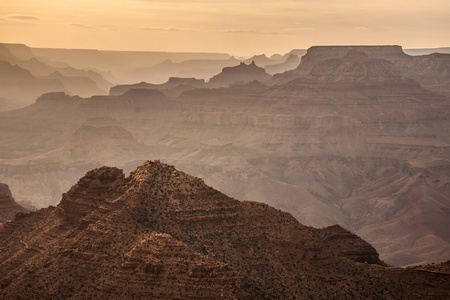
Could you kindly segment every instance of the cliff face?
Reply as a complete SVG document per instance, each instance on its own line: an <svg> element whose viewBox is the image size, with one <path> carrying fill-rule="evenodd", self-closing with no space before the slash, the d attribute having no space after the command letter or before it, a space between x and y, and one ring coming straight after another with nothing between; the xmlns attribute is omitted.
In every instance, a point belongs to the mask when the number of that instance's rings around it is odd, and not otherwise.
<svg viewBox="0 0 450 300"><path fill-rule="evenodd" d="M436 53L431 55L418 56L408 59L399 60L395 62L399 70L403 73L405 77L411 78L417 81L426 88L445 95L450 96L450 54L440 54Z"/></svg>
<svg viewBox="0 0 450 300"><path fill-rule="evenodd" d="M104 167L90 171L64 195L59 205L19 216L15 221L0 228L0 294L4 300L16 297L61 298L134 298L141 297L181 299L192 298L236 299L334 298L368 298L379 297L387 299L405 297L448 295L449 272L446 268L437 273L383 267L374 248L353 234L338 226L318 229L303 226L290 215L256 202L239 202L209 187L200 179L188 175L158 161L147 161L126 177L119 169Z"/></svg>
<svg viewBox="0 0 450 300"><path fill-rule="evenodd" d="M8 185L1 183L0 184L0 223L4 223L4 222L13 220L15 215L20 212L26 212L27 210L15 202L14 198L12 197L11 192L9 189Z"/></svg>
<svg viewBox="0 0 450 300"><path fill-rule="evenodd" d="M403 77L416 80L424 87L433 91L449 96L450 94L449 90L450 54L434 54L418 56L411 56L404 53L401 46L312 46L301 59L300 65L296 69L280 74L274 75L273 83L285 83L291 80L295 79L308 77L310 73L317 65L322 63L327 60L343 59L348 53L356 51L362 52L369 58L375 60L383 59L388 61L394 65Z"/></svg>
<svg viewBox="0 0 450 300"><path fill-rule="evenodd" d="M320 81L324 81L338 83L346 83L371 82L375 83L378 82L399 81L401 77L400 73L391 62L384 59L369 59L366 53L356 50L351 50L342 59L328 59L316 65L306 77Z"/></svg>
<svg viewBox="0 0 450 300"><path fill-rule="evenodd" d="M328 59L340 59L346 56L350 52L356 51L365 53L370 59L386 59L388 60L409 57L403 51L401 46L313 46L308 49L306 54L301 59L300 65L295 69L283 74L279 74L274 78L276 82L286 82L292 79L306 77L316 65Z"/></svg>

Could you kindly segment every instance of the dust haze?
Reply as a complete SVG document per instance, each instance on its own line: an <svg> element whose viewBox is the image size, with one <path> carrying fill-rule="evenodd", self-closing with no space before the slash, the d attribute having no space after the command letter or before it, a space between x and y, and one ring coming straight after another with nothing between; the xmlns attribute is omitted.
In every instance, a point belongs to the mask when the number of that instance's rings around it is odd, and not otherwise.
<svg viewBox="0 0 450 300"><path fill-rule="evenodd" d="M32 48L22 44L1 44L1 115L0 182L8 184L16 201L31 209L57 205L62 195L89 170L105 165L119 167L129 172L148 159L159 159L195 176L203 178L207 184L237 199L263 202L290 213L302 224L321 227L339 224L351 230L375 246L384 261L396 265L404 265L442 261L450 258L449 206L450 192L449 136L450 56L448 48L403 50L401 46L319 46L268 56L260 54L245 58L218 53L133 52Z"/></svg>

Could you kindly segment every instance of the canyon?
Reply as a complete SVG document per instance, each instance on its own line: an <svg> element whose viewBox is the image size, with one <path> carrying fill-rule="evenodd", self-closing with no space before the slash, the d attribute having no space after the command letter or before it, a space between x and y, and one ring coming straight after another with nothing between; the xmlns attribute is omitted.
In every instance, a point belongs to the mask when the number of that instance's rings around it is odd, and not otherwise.
<svg viewBox="0 0 450 300"><path fill-rule="evenodd" d="M20 109L0 113L0 181L8 184L15 198L40 208L56 205L67 190L89 170L106 165L119 167L127 174L147 159L159 159L204 180L208 185L238 199L262 202L293 215L298 221L308 226L327 227L338 224L361 236L376 248L384 262L400 266L444 261L450 258L449 210L450 206L449 149L450 139L448 79L450 54L435 54L412 56L405 54L400 46L318 46L309 48L295 69L274 75L267 69L277 64L275 59L259 56L233 66L223 66L214 79L172 77L164 83L129 83L112 86L108 95L76 96L64 91L41 94L33 104ZM74 64L73 68L83 68L91 63L98 68L113 56L94 52ZM33 49L33 53L54 53L53 60L64 58L63 51ZM219 60L230 60L225 54ZM199 59L188 56L185 61Z"/></svg>

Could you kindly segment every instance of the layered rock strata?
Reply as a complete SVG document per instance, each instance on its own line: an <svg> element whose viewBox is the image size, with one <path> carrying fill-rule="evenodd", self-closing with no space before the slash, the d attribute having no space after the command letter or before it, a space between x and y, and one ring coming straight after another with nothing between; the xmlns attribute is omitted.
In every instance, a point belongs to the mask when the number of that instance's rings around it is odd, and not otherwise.
<svg viewBox="0 0 450 300"><path fill-rule="evenodd" d="M380 261L374 248L356 236L338 226L320 229L303 226L290 215L260 203L235 200L207 186L201 179L188 175L158 161L147 161L126 177L120 169L104 167L90 171L64 195L59 205L19 216L12 222L0 227L0 295L3 299L24 298L103 298L116 299L145 297L155 299L186 299L190 298L231 299L377 298L389 299L426 297L435 299L449 296L449 269L443 267L439 272L385 267Z"/></svg>

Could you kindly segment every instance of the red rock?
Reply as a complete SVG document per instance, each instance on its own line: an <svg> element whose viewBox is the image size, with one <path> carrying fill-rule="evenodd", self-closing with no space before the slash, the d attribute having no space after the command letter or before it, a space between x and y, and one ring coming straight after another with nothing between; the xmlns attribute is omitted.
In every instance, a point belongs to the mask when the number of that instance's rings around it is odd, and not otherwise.
<svg viewBox="0 0 450 300"><path fill-rule="evenodd" d="M7 299L19 297L28 298L121 298L183 299L192 298L227 299L350 298L382 298L386 299L449 296L450 270L444 264L438 272L387 267L382 265L375 250L369 244L337 225L323 229L316 229L301 225L289 214L260 203L235 200L207 186L201 179L188 175L158 161L147 161L126 178L120 169L104 167L90 171L64 196L59 205L24 215L20 219L0 227L0 298Z"/></svg>

